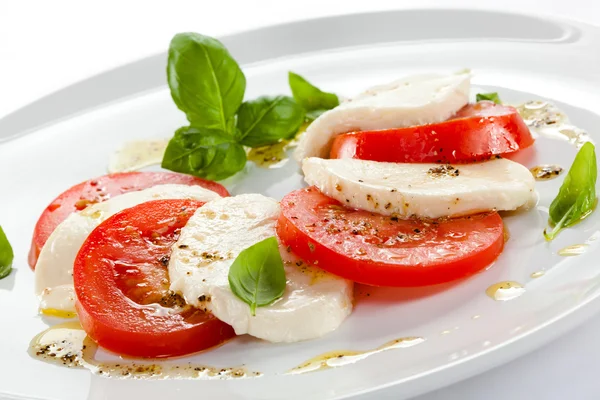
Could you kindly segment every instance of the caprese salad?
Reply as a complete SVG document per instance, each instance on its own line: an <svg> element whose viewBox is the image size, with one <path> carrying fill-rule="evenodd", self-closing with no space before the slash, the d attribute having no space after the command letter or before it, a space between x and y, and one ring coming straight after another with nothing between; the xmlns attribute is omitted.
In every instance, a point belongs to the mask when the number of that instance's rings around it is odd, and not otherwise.
<svg viewBox="0 0 600 400"><path fill-rule="evenodd" d="M177 356L209 349L237 335L247 334L271 342L294 342L318 338L338 328L353 310L353 282L369 285L403 287L431 285L468 277L490 265L503 251L505 236L500 211L526 210L537 202L534 175L510 156L534 144L534 137L516 108L502 104L496 93L481 94L470 104L470 73L413 75L372 89L342 101L335 94L323 92L295 73L289 73L293 96L264 97L244 102L245 79L241 69L219 41L199 34L178 34L169 47L168 80L175 104L185 112L191 125L179 129L165 151L162 166L176 172L134 172L109 174L83 182L63 192L45 209L35 226L29 260L34 273L41 314L78 319L88 336L101 346L119 354L144 358ZM246 164L246 150L292 139L301 126L308 124L293 153L301 166L307 186L277 200L253 193L232 195L216 181L238 172ZM549 241L561 230L585 218L595 207L596 160L593 143L583 144L550 210L550 228L544 233ZM0 229L0 249L11 247ZM11 263L11 257L0 257L0 267Z"/></svg>

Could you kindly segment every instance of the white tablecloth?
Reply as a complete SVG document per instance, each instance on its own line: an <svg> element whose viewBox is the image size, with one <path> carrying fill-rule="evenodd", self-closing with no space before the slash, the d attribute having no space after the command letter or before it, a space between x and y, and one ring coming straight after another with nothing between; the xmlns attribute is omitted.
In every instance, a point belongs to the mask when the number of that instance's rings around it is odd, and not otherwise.
<svg viewBox="0 0 600 400"><path fill-rule="evenodd" d="M600 0L517 0L489 1L481 0L345 1L312 0L296 1L205 0L185 1L144 1L106 0L99 2L75 1L18 1L0 0L0 117L60 88L106 70L165 50L173 33L189 30L214 35L236 32L261 26L336 14L392 9L425 8L472 8L558 15L600 25ZM447 388L421 396L417 400L477 399L494 400L537 399L541 400L568 399L600 399L600 315L569 334L518 360Z"/></svg>

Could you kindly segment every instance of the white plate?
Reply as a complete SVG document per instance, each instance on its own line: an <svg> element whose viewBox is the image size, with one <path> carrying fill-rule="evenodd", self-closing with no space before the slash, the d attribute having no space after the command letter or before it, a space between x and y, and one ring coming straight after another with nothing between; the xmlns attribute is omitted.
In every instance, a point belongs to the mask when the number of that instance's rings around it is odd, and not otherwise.
<svg viewBox="0 0 600 400"><path fill-rule="evenodd" d="M0 222L12 241L16 255L14 273L0 282L1 327L0 332L0 397L59 399L119 399L164 397L226 399L337 399L355 396L362 399L405 398L471 376L530 351L565 332L600 309L600 271L597 267L598 241L582 256L565 258L556 255L558 248L583 242L600 229L598 213L548 245L541 236L547 215L538 209L504 219L512 235L502 256L491 268L470 279L450 285L413 290L393 289L370 289L371 296L359 302L354 313L339 330L319 340L296 344L276 345L245 338L235 340L218 349L192 357L197 362L217 366L246 365L249 369L263 371L263 378L223 381L141 381L106 379L82 370L70 370L45 364L26 355L30 339L47 326L36 313L37 302L33 292L33 275L25 262L32 230L39 213L56 194L80 181L105 173L108 156L126 140L167 137L186 120L173 104L164 83L165 54L160 54L85 81L52 95L0 120ZM430 10L379 13L329 18L267 28L222 38L242 65L248 80L247 98L268 94L288 93L286 72L293 69L328 90L345 95L412 72L447 72L469 67L475 72L474 86L498 91L507 103L547 97L558 103L577 125L591 132L600 126L600 53L600 29L571 22L492 12ZM386 351L346 367L296 376L282 374L290 368L325 351L372 349L389 340L406 336L421 336L427 341L411 348ZM249 165L243 177L228 185L233 193L258 191L277 198L302 184L296 164L292 160L282 169L265 171ZM576 149L563 141L539 140L526 164L555 163L569 167ZM509 302L495 302L483 293L490 284L511 279L525 284L527 293ZM540 205L548 205L557 190L561 179L539 183ZM531 280L530 273L546 269L546 276Z"/></svg>

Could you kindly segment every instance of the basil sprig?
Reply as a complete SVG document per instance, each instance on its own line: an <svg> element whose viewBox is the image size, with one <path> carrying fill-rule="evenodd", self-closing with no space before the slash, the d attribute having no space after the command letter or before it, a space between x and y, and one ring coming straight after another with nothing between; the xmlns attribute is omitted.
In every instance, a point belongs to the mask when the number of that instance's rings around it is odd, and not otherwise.
<svg viewBox="0 0 600 400"><path fill-rule="evenodd" d="M227 121L233 118L243 100L246 84L245 77L239 66L222 43L213 38L195 33L181 33L174 36L170 44L168 55L167 77L172 97L175 103L186 115L192 126L217 129L227 132Z"/></svg>
<svg viewBox="0 0 600 400"><path fill-rule="evenodd" d="M476 94L476 102L485 101L485 100L494 102L494 103L498 104L502 104L502 103L497 92L493 92L489 93L480 93Z"/></svg>
<svg viewBox="0 0 600 400"><path fill-rule="evenodd" d="M592 213L597 201L596 194L597 166L596 161L595 148L592 143L587 142L580 149L568 173L565 178L557 196L550 205L549 212L549 221L552 226L552 230L544 229L544 235L547 241L553 240L562 229L572 226L583 220Z"/></svg>
<svg viewBox="0 0 600 400"><path fill-rule="evenodd" d="M324 112L338 106L339 104L339 99L337 95L321 91L320 89L313 85L300 75L290 71L288 74L289 85L295 100L305 109L307 120L311 121L315 119Z"/></svg>
<svg viewBox="0 0 600 400"><path fill-rule="evenodd" d="M14 256L13 250L1 226L0 227L0 280L6 277L12 272L12 264Z"/></svg>
<svg viewBox="0 0 600 400"><path fill-rule="evenodd" d="M250 306L251 314L255 316L257 307L266 306L283 296L286 284L286 276L276 237L270 237L249 247L241 252L230 267L228 277L230 288L235 295Z"/></svg>
<svg viewBox="0 0 600 400"><path fill-rule="evenodd" d="M212 180L221 180L233 175L244 168L246 161L245 147L263 147L293 137L306 119L313 120L322 112L339 104L337 95L323 92L298 75L290 72L290 85L294 98L286 96L262 97L242 103L246 86L246 80L241 68L222 43L216 39L196 33L179 33L172 39L168 53L167 77L173 101L186 115L190 125L178 129L169 143L162 161L163 168Z"/></svg>

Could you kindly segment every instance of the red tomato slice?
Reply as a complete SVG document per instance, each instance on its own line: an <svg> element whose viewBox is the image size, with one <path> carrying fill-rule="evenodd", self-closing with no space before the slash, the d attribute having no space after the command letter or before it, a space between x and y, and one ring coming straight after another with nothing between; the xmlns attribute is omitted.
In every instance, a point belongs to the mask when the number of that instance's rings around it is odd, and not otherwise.
<svg viewBox="0 0 600 400"><path fill-rule="evenodd" d="M99 345L119 354L141 357L162 357L182 355L210 348L234 336L233 329L210 314L187 305L181 297L170 291L167 267L172 245L176 242L180 231L194 212L204 203L192 200L157 200L144 203L115 214L97 227L90 235L80 250L74 264L73 275L77 299L76 308L83 328ZM173 310L176 305L181 308Z"/></svg>
<svg viewBox="0 0 600 400"><path fill-rule="evenodd" d="M502 251L504 243L502 220L496 212L466 217L434 221L401 220L364 211L345 208L339 202L324 195L314 187L293 191L281 200L282 212L278 222L277 233L280 239L293 252L307 262L342 277L361 283L378 286L393 286L404 287L437 284L469 276L493 262Z"/></svg>
<svg viewBox="0 0 600 400"><path fill-rule="evenodd" d="M480 161L495 156L514 152L532 145L534 140L527 126L514 107L499 105L485 100L475 104L470 104L461 109L452 119L441 123L386 130L356 132L339 135L334 141L329 158L353 158L385 162L416 163L421 162L454 163Z"/></svg>
<svg viewBox="0 0 600 400"><path fill-rule="evenodd" d="M35 227L28 259L30 267L34 269L41 250L53 230L73 212L82 210L91 204L104 201L114 196L129 192L142 190L160 184L173 184L198 185L215 192L222 196L229 196L227 190L218 183L183 174L156 172L131 172L110 174L86 181L72 187L54 199L41 215Z"/></svg>

